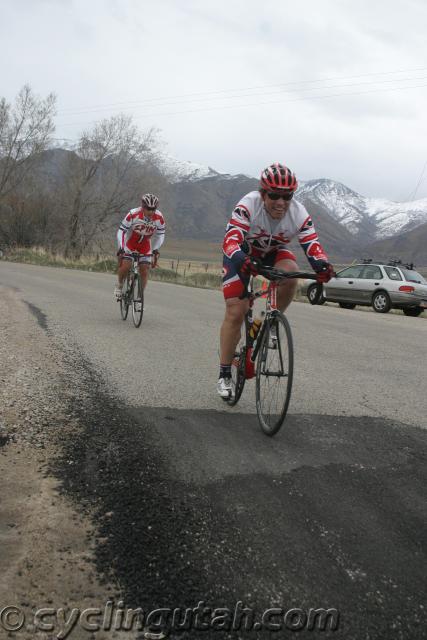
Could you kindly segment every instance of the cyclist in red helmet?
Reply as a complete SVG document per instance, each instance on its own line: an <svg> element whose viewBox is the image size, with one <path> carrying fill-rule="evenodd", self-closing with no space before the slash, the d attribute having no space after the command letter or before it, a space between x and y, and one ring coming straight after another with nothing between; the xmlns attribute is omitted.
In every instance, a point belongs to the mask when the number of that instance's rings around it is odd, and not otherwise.
<svg viewBox="0 0 427 640"><path fill-rule="evenodd" d="M318 282L327 282L335 273L320 243L311 218L304 206L293 198L299 182L289 168L279 163L274 163L263 170L261 174L259 190L248 193L238 203L227 226L223 244L224 257L223 262L223 290L226 307L220 334L220 369L217 389L219 396L227 398L232 391L231 378L231 364L240 335L241 326L248 307L248 299L242 299L250 275L256 275L256 269L249 256L259 259L262 264L289 271L297 271L296 256L287 248L291 239L297 237L313 270L318 272ZM289 279L281 284L278 291L278 306L283 312L293 300L297 284L296 280Z"/></svg>
<svg viewBox="0 0 427 640"><path fill-rule="evenodd" d="M157 208L159 200L157 196L147 193L142 196L140 207L130 210L123 220L117 233L119 262L118 271L118 281L114 291L117 301L122 297L122 287L132 263L132 253L140 254L138 259L139 269L144 289L148 279L148 273L150 266L155 266L159 255L159 250L164 241L165 235L165 222L162 214Z"/></svg>

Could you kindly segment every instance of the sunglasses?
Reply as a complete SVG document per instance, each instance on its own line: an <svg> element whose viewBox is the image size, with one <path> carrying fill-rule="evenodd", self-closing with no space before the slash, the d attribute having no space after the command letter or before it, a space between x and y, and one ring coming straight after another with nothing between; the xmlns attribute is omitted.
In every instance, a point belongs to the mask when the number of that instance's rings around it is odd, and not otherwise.
<svg viewBox="0 0 427 640"><path fill-rule="evenodd" d="M147 207L146 206L144 207L146 211L152 212L156 211L156 208L154 207L155 208Z"/></svg>
<svg viewBox="0 0 427 640"><path fill-rule="evenodd" d="M271 200L276 201L280 199L281 198L286 201L288 201L292 200L293 196L293 192L280 193L276 192L267 192L267 195Z"/></svg>

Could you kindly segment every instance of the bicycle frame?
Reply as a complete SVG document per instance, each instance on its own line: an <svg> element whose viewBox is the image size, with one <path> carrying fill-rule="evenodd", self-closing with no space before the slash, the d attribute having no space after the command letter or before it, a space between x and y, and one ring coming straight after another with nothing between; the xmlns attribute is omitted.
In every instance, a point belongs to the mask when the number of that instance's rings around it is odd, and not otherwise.
<svg viewBox="0 0 427 640"><path fill-rule="evenodd" d="M139 267L138 262L139 254L135 253L132 253L132 265L130 270L129 271L129 275L131 279L130 286L126 292L126 294L130 299L135 283L135 276L137 276L139 272Z"/></svg>
<svg viewBox="0 0 427 640"><path fill-rule="evenodd" d="M270 279L267 291L263 290L252 292L253 277L248 284L246 292L248 294L249 308L245 316L246 342L247 347L246 352L245 375L246 379L254 378L255 372L255 363L262 341L262 337L275 315L279 313L277 296L280 283L287 279L305 278L312 279L316 279L316 275L312 272L285 272L271 267L263 267L259 269L259 275L264 275L268 278L274 277L275 279ZM266 309L264 313L264 319L257 335L254 349L253 346L254 341L250 336L249 332L253 321L253 308L255 300L265 296L266 298Z"/></svg>
<svg viewBox="0 0 427 640"><path fill-rule="evenodd" d="M143 312L143 292L139 270L139 253L132 253L132 264L128 272L126 279L126 288L122 295L120 302L120 306L122 321L127 319L129 307L132 306L132 314L134 325L138 328L141 323ZM135 300L135 286L141 292ZM136 305L139 303L138 308Z"/></svg>
<svg viewBox="0 0 427 640"><path fill-rule="evenodd" d="M286 416L292 391L293 373L293 345L291 328L287 319L278 306L278 288L284 280L292 278L307 278L316 279L316 273L294 272L287 272L271 267L264 267L256 263L258 273L264 276L270 281L267 290L253 291L253 278L249 279L241 299L248 299L248 308L245 315L245 330L232 363L232 377L233 389L227 401L230 406L235 406L242 394L247 379L256 377L256 408L261 428L266 435L272 436L280 429ZM251 330L253 323L253 309L255 301L261 297L266 297L266 306L262 323L257 333Z"/></svg>

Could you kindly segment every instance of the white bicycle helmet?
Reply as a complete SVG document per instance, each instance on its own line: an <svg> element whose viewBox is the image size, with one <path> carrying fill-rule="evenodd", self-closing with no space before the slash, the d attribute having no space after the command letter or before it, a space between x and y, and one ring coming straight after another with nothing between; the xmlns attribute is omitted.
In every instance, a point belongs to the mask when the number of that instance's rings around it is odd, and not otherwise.
<svg viewBox="0 0 427 640"><path fill-rule="evenodd" d="M142 206L147 208L150 209L156 209L159 201L158 197L152 194L148 193L147 193L142 196Z"/></svg>

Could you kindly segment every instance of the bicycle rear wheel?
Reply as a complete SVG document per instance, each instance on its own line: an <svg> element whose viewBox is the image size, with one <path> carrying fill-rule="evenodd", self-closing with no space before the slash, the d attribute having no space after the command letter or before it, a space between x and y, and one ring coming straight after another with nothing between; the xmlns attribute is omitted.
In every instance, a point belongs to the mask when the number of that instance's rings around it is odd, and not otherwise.
<svg viewBox="0 0 427 640"><path fill-rule="evenodd" d="M138 273L135 277L132 299L132 313L134 325L138 328L141 325L143 313L144 295L141 278Z"/></svg>
<svg viewBox="0 0 427 640"><path fill-rule="evenodd" d="M129 274L128 275L125 282L124 291L120 300L120 309L122 320L126 320L128 315L129 307L129 299L131 287L131 278Z"/></svg>
<svg viewBox="0 0 427 640"><path fill-rule="evenodd" d="M236 405L242 394L245 382L246 350L246 326L244 321L241 330L241 338L236 348L231 367L232 387L232 395L226 400L229 405L232 406Z"/></svg>
<svg viewBox="0 0 427 640"><path fill-rule="evenodd" d="M278 311L269 320L264 332L257 359L256 374L256 405L259 422L264 433L270 436L275 435L282 425L286 415L291 395L293 376L293 346L291 330L286 317Z"/></svg>

